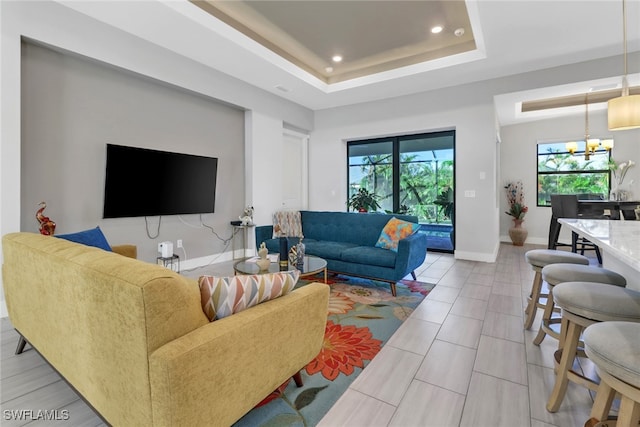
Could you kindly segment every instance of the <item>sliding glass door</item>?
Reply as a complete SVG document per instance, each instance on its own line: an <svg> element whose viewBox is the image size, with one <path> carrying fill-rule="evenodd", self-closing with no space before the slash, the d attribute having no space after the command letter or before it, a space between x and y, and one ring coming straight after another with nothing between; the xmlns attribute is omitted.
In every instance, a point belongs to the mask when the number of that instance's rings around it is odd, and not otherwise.
<svg viewBox="0 0 640 427"><path fill-rule="evenodd" d="M454 157L455 143L455 131L447 131L423 134L399 136L348 142L348 191L349 197L363 187L375 194L382 210L389 213L406 213L417 216L423 226L421 231L428 233L431 249L452 251L454 247L452 239L455 215Z"/></svg>

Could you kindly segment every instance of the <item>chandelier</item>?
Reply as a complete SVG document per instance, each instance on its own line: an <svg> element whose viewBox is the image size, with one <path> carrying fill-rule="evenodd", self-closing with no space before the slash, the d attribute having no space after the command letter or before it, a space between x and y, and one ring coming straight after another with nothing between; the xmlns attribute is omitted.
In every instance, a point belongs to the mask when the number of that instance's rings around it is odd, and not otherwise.
<svg viewBox="0 0 640 427"><path fill-rule="evenodd" d="M588 104L589 106L588 97L588 92L585 96L585 136L584 140L585 144L585 149L584 154L585 160L589 160L591 155L595 154L596 150L601 146L608 151L613 148L614 144L613 139L608 139L602 140L595 138L590 138L589 129L589 125ZM578 142L572 141L566 143L565 147L572 155L578 150Z"/></svg>

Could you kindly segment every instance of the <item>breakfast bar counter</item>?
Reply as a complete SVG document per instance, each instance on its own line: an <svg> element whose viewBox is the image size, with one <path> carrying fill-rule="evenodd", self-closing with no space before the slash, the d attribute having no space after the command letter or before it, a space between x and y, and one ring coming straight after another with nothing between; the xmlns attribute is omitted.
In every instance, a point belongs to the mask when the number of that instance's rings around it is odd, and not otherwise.
<svg viewBox="0 0 640 427"><path fill-rule="evenodd" d="M603 267L613 270L625 276L628 288L640 290L640 221L631 221L588 219L573 219L559 218L559 222L578 234L599 246L603 257Z"/></svg>

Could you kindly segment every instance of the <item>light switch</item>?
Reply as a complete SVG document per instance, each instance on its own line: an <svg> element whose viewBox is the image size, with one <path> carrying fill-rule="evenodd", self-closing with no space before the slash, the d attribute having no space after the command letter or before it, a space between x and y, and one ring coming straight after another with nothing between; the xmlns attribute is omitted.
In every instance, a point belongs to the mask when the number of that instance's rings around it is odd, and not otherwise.
<svg viewBox="0 0 640 427"><path fill-rule="evenodd" d="M481 173L480 171L479 178L479 179L483 180L486 179L486 172L482 171Z"/></svg>
<svg viewBox="0 0 640 427"><path fill-rule="evenodd" d="M465 197L470 198L474 198L475 196L475 190L465 190L464 195Z"/></svg>

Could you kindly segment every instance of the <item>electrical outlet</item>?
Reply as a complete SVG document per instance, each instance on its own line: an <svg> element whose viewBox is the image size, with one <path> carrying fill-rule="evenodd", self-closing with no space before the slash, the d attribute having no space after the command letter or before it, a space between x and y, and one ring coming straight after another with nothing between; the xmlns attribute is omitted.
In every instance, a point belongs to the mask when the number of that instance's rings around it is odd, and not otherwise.
<svg viewBox="0 0 640 427"><path fill-rule="evenodd" d="M178 239L177 242L177 248L182 248L183 246L183 244L182 239Z"/></svg>

